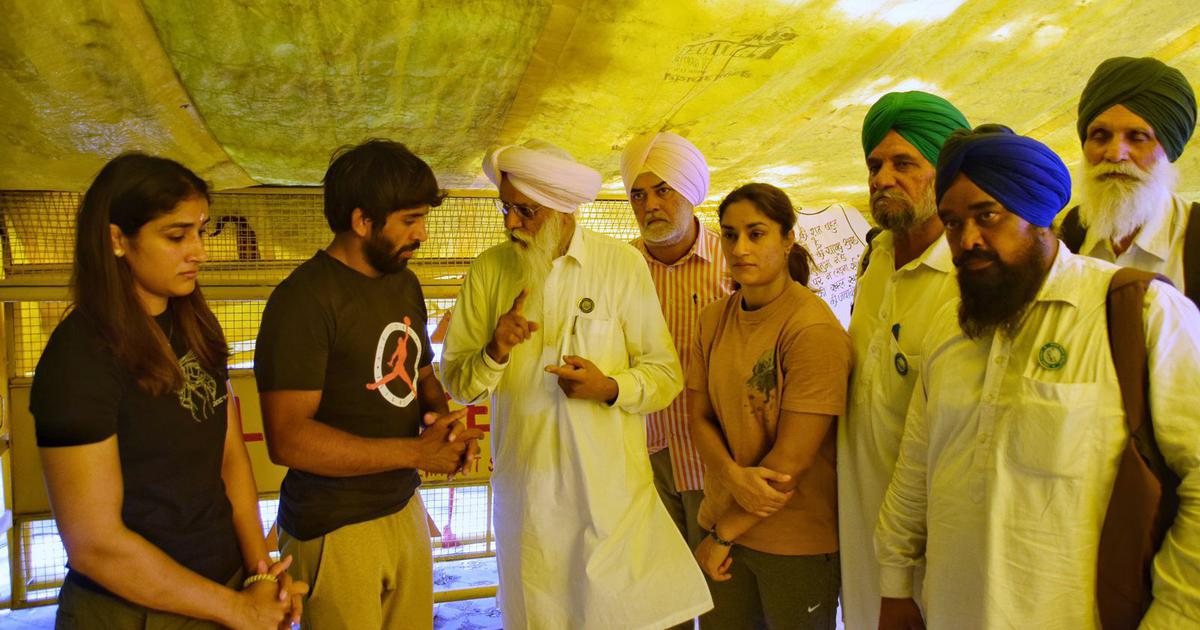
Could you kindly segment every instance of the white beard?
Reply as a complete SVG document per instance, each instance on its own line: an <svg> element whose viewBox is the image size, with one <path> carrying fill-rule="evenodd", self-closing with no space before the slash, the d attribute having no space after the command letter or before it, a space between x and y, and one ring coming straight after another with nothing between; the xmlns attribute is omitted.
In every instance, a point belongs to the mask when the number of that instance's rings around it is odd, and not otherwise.
<svg viewBox="0 0 1200 630"><path fill-rule="evenodd" d="M1178 178L1178 171L1175 165L1165 159L1160 159L1147 173L1131 162L1115 163L1102 162L1094 166L1084 160L1080 179L1082 184L1080 211L1081 225L1098 236L1119 243L1162 213L1168 210ZM1099 176L1108 173L1121 173L1137 179L1131 180L1116 178L1100 180Z"/></svg>
<svg viewBox="0 0 1200 630"><path fill-rule="evenodd" d="M924 195L920 202L915 202L906 194L898 190L877 191L871 198L871 214L878 226L896 233L906 234L912 229L922 225L937 213L936 195L934 182L931 181L924 191ZM888 209L876 208L876 201L889 200Z"/></svg>
<svg viewBox="0 0 1200 630"><path fill-rule="evenodd" d="M552 216L545 221L538 233L531 238L526 231L511 231L509 235L525 244L514 243L514 250L516 254L520 286L529 289L523 314L527 319L544 324L543 310L544 288L564 232L564 227L560 217Z"/></svg>

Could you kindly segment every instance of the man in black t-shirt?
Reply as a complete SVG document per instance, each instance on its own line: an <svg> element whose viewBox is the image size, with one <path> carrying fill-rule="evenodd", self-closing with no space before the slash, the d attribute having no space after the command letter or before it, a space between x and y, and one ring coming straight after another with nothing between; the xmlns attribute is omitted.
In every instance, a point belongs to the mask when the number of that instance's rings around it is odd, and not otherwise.
<svg viewBox="0 0 1200 630"><path fill-rule="evenodd" d="M402 144L375 139L336 155L325 176L325 215L335 235L332 243L299 267L274 290L264 311L255 353L255 366L270 459L289 468L281 489L279 519L281 552L295 556L292 574L313 586L303 614L306 628L411 628L432 626L432 561L427 517L416 490L420 482L417 469L438 473L455 473L478 454L479 430L465 430L455 414L449 414L444 390L432 372L424 299L417 277L405 266L426 236L425 216L443 200L431 169Z"/></svg>

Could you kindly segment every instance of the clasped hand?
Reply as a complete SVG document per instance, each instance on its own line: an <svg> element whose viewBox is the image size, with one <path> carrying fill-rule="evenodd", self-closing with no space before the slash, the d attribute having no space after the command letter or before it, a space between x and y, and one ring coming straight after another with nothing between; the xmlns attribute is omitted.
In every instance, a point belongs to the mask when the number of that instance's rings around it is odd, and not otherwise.
<svg viewBox="0 0 1200 630"><path fill-rule="evenodd" d="M786 483L791 480L791 476L761 466L751 467L743 467L732 463L724 471L724 478L733 497L740 507L750 513L762 518L769 516L782 508L793 495L794 491L783 492L771 486L769 482Z"/></svg>
<svg viewBox="0 0 1200 630"><path fill-rule="evenodd" d="M423 418L425 427L420 436L422 455L420 469L430 473L455 475L466 471L467 467L479 459L480 455L479 439L483 437L483 433L480 429L466 428L461 421L467 412L465 408L446 414L426 413Z"/></svg>
<svg viewBox="0 0 1200 630"><path fill-rule="evenodd" d="M308 593L309 587L305 582L292 580L286 570L293 563L290 555L268 567L265 560L258 561L256 574L270 574L275 579L255 582L240 592L241 605L236 620L235 628L261 630L276 628L280 630L290 629L294 623L299 623L302 613L304 596Z"/></svg>

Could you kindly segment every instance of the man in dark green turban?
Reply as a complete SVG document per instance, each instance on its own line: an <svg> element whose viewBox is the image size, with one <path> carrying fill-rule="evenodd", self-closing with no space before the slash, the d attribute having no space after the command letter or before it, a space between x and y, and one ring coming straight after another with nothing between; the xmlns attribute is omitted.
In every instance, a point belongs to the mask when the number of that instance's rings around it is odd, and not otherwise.
<svg viewBox="0 0 1200 630"><path fill-rule="evenodd" d="M1080 98L1077 126L1085 157L1079 177L1080 206L1070 209L1061 223L1060 236L1073 251L1119 264L1156 272L1168 277L1195 302L1200 301L1200 206L1193 206L1174 194L1178 174L1174 163L1182 153L1197 123L1197 102L1191 86L1180 71L1152 58L1117 57L1103 62L1091 76Z"/></svg>
<svg viewBox="0 0 1200 630"><path fill-rule="evenodd" d="M894 467L909 400L920 365L918 346L939 307L957 296L952 258L936 212L934 185L938 156L947 137L955 130L970 128L964 116L944 98L922 92L899 92L886 94L870 109L863 124L862 141L867 164L872 217L883 230L871 241L870 252L861 269L849 329L856 357L848 413L839 419L838 440L839 529L843 583L843 607L846 628L877 628L880 606L879 571L874 552L873 536L883 498Z"/></svg>

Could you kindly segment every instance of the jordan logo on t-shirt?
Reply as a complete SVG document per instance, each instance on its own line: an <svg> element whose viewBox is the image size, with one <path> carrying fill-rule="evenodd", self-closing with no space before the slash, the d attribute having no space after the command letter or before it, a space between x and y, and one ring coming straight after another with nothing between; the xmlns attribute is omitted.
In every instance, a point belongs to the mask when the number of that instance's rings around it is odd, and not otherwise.
<svg viewBox="0 0 1200 630"><path fill-rule="evenodd" d="M385 327L380 336L374 361L374 371L375 381L366 385L368 390L379 391L386 400L397 407L407 407L415 399L416 393L417 369L421 356L422 347L419 337L412 327L409 317L405 316L402 323L394 322ZM395 349L385 364L391 369L387 374L383 373L385 348L393 333L398 333ZM397 396L385 385L397 379L408 386L408 394L402 397ZM414 355L410 360L408 340L412 339L415 349ZM411 361L411 376L409 371Z"/></svg>

